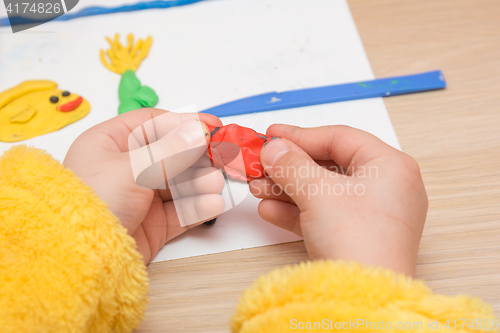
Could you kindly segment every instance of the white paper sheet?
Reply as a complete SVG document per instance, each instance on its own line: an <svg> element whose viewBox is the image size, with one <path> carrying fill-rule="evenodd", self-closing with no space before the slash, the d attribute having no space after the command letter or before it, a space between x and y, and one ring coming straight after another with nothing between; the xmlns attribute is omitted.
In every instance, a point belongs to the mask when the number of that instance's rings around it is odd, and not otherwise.
<svg viewBox="0 0 500 333"><path fill-rule="evenodd" d="M193 104L200 110L254 94L373 79L373 74L348 7L345 0L210 0L182 7L91 17L65 22L51 22L22 33L12 34L9 28L0 28L0 92L27 79L49 79L58 82L60 88L76 92L89 100L92 110L85 118L58 131L22 142L48 151L61 162L72 141L81 133L90 127L116 115L118 105L117 92L120 77L104 68L99 59L99 49L108 47L104 37L120 33L123 41L130 31L137 37L153 36L153 44L149 56L136 73L143 84L153 87L161 98L158 107L171 110ZM300 238L266 223L257 214L258 199L248 196L242 204L220 216L214 226L195 228L169 243L156 257L155 261L167 260L294 241ZM400 148L382 99L369 99L223 118L224 124L235 123L264 132L271 123L285 123L309 127L332 124L346 124L371 132L392 146ZM118 5L124 1L81 1L74 11L90 5ZM12 144L0 143L0 152L7 150ZM0 16L6 16L3 7Z"/></svg>

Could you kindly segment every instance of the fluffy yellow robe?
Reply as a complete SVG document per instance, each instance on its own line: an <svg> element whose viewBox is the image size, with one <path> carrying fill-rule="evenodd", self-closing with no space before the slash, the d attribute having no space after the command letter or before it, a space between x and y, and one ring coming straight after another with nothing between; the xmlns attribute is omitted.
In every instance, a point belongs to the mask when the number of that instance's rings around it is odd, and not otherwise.
<svg viewBox="0 0 500 333"><path fill-rule="evenodd" d="M379 332L386 327L386 331L407 332L449 332L450 329L444 326L447 321L451 329L455 332L455 319L457 331L461 329L464 322L459 319L468 319L462 332L498 332L499 322L496 318L491 307L479 299L463 295L453 297L434 294L422 281L415 280L382 268L364 267L357 263L351 263L327 261L317 261L281 268L259 278L250 289L245 292L240 300L236 314L232 320L232 333L245 333L322 332L336 330L340 331ZM490 329L485 328L487 319ZM476 328L470 328L471 321ZM403 330L397 330L398 324ZM393 327L389 330L388 322Z"/></svg>
<svg viewBox="0 0 500 333"><path fill-rule="evenodd" d="M141 256L135 249L135 242L101 200L82 181L43 151L18 145L6 152L0 159L0 332L129 332L140 323L147 304L147 275Z"/></svg>
<svg viewBox="0 0 500 333"><path fill-rule="evenodd" d="M147 304L147 282L146 271L133 240L102 201L70 171L42 151L18 145L0 157L0 332L130 332L140 323ZM491 307L478 299L465 296L452 297L435 295L420 281L416 281L383 269L363 267L355 263L321 261L280 268L260 278L243 295L231 324L233 333L321 332L335 329L335 324L361 320L373 323L423 322L422 328L406 329L407 332L448 332L443 326L447 320L464 319L473 320L482 319L483 329L471 329L466 326L463 331L498 331L492 329L495 318ZM429 318L433 322L439 319L439 329L428 329ZM355 331L367 331L366 326L360 325ZM489 329L484 329L486 318L490 321Z"/></svg>

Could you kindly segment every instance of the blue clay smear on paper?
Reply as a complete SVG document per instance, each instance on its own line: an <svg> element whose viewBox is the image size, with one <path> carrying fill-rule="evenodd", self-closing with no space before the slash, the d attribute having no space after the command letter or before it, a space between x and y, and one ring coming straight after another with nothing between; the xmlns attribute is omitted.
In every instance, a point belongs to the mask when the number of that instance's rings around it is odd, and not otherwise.
<svg viewBox="0 0 500 333"><path fill-rule="evenodd" d="M85 8L75 13L67 13L53 20L54 21L68 21L74 19L91 16L137 11L151 9L162 9L187 5L205 0L173 0L169 1L157 0L155 1L141 2L134 4L115 7L97 7L99 6ZM17 16L9 18L5 17L0 19L0 26L7 26L24 24L37 23L38 20Z"/></svg>

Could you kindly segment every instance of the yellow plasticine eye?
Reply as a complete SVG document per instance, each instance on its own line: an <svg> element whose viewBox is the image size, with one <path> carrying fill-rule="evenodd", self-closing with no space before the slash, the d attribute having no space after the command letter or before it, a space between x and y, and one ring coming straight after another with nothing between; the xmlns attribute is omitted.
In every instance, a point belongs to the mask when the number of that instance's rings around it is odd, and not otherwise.
<svg viewBox="0 0 500 333"><path fill-rule="evenodd" d="M76 94L65 96L65 104L70 104L75 99L79 99L73 108L67 112L62 112L56 108L60 107L59 97L56 103L54 96L63 96L63 91L56 89L57 83L46 80L35 80L33 81L26 81L12 88L0 93L0 141L9 142L20 141L53 132L82 118L90 112L90 105L86 100Z"/></svg>

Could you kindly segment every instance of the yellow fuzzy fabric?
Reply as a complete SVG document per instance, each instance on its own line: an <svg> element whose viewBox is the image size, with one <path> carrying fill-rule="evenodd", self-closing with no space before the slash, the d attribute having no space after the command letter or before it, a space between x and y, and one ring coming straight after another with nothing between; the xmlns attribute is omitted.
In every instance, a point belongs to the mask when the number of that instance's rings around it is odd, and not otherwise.
<svg viewBox="0 0 500 333"><path fill-rule="evenodd" d="M0 157L0 332L131 332L139 323L143 316L147 303L147 279L146 270L134 241L102 201L82 181L43 151L16 145Z"/></svg>
<svg viewBox="0 0 500 333"><path fill-rule="evenodd" d="M364 267L356 263L347 263L340 261L315 261L278 269L258 279L249 290L245 291L237 308L237 312L232 320L232 332L239 333L323 332L336 330L335 322L339 331L381 332L381 323L391 322L392 329L386 331L425 332L450 332L444 325L448 319L451 330L455 330L453 320L457 319L457 331L461 330L463 322L459 319L469 319L462 332L498 332L498 329L492 329L494 321L499 324L491 307L479 299L461 295L455 297L436 295L421 281L415 280L382 268ZM475 327L482 326L489 320L489 329L470 329L471 319ZM398 322L408 325L409 329L397 330ZM438 319L438 328L429 328L429 320L434 324ZM361 326L350 325L355 322ZM414 324L419 322L423 325Z"/></svg>

